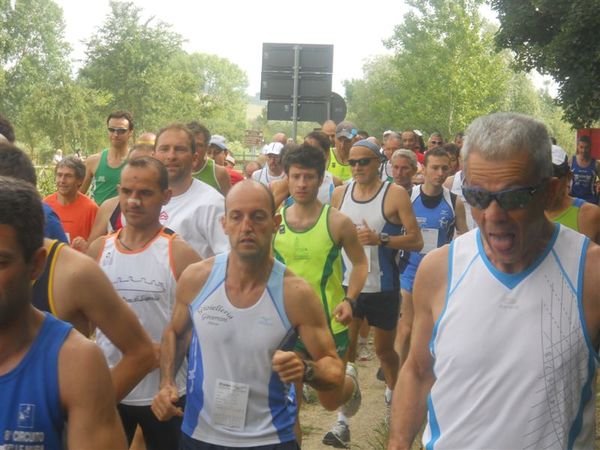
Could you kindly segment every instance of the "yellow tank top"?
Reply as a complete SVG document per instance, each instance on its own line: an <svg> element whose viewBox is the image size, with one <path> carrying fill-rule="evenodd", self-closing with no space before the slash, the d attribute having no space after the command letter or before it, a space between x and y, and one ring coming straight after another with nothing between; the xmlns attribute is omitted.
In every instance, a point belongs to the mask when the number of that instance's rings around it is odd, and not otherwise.
<svg viewBox="0 0 600 450"><path fill-rule="evenodd" d="M344 182L351 179L352 175L351 166L347 164L343 164L339 162L335 153L335 149L331 146L330 153L329 164L327 170L333 175L337 177Z"/></svg>
<svg viewBox="0 0 600 450"><path fill-rule="evenodd" d="M337 322L331 312L344 300L345 293L342 287L343 275L341 253L341 248L331 237L328 224L330 209L330 205L323 205L319 218L309 229L302 231L293 230L286 222L286 212L288 207L284 208L282 216L282 223L273 240L273 247L276 258L287 266L293 272L307 281L313 288L321 300L332 333L337 334L347 329L347 327Z"/></svg>

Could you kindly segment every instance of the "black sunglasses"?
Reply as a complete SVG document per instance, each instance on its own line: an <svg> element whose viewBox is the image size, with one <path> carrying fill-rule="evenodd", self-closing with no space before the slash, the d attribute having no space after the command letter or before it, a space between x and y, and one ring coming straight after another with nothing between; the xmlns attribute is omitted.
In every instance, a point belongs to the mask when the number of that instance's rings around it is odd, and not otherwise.
<svg viewBox="0 0 600 450"><path fill-rule="evenodd" d="M465 186L462 186L462 192L465 199L469 205L478 209L486 209L494 199L496 200L501 208L505 210L510 210L524 208L530 203L534 195L546 185L547 178L535 186L520 188L512 188L503 190L496 192L490 192L483 189Z"/></svg>
<svg viewBox="0 0 600 450"><path fill-rule="evenodd" d="M108 132L111 133L115 133L118 135L122 135L129 131L128 129L124 128L120 128L108 127Z"/></svg>
<svg viewBox="0 0 600 450"><path fill-rule="evenodd" d="M362 166L360 167L366 166L373 160L379 160L379 158L373 157L365 157L367 158L354 159L350 159L348 160L348 164L353 167L357 165Z"/></svg>

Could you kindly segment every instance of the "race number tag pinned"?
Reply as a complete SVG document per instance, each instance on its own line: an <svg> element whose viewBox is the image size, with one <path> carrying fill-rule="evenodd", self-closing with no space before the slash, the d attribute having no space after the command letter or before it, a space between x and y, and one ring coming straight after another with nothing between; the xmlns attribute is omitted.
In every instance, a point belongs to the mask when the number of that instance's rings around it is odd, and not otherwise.
<svg viewBox="0 0 600 450"><path fill-rule="evenodd" d="M421 228L421 231L423 238L424 245L420 253L422 254L426 254L438 247L438 243L439 229Z"/></svg>
<svg viewBox="0 0 600 450"><path fill-rule="evenodd" d="M220 379L217 379L214 400L214 408L212 420L213 424L222 427L233 430L241 431L244 429L249 395L249 385Z"/></svg>

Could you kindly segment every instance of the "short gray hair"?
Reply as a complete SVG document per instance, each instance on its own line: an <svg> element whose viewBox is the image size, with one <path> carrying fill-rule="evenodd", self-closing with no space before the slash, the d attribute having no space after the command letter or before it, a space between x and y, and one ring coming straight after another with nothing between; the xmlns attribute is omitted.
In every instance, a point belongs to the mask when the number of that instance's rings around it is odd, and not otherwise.
<svg viewBox="0 0 600 450"><path fill-rule="evenodd" d="M550 178L553 173L551 155L551 143L546 127L540 122L531 117L516 113L495 113L486 116L482 116L474 120L468 128L462 151L462 159L465 173L468 173L468 157L471 152L479 154L487 160L499 161L506 160L525 152L531 160L532 164L531 168L534 173L539 174L540 179Z"/></svg>
<svg viewBox="0 0 600 450"><path fill-rule="evenodd" d="M55 169L55 173L59 168L64 167L74 170L74 175L77 180L82 180L85 178L86 170L85 164L77 157L73 155L70 155L65 157L57 163Z"/></svg>
<svg viewBox="0 0 600 450"><path fill-rule="evenodd" d="M393 154L392 153L391 161L401 157L406 158L409 162L413 170L417 171L418 169L417 159L415 154L412 150L404 149L397 149L399 150L395 150Z"/></svg>

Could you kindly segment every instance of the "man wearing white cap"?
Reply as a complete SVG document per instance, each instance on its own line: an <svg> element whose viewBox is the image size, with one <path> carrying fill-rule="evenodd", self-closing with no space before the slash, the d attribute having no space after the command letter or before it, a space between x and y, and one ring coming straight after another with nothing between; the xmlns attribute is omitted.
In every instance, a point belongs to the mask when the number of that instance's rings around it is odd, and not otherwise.
<svg viewBox="0 0 600 450"><path fill-rule="evenodd" d="M555 199L545 210L546 216L552 221L573 229L585 235L596 243L600 243L600 207L579 198L569 196L569 190L572 178L572 174L568 162L568 157L565 151L559 145L552 145L552 154L553 174L559 181L559 185Z"/></svg>
<svg viewBox="0 0 600 450"><path fill-rule="evenodd" d="M252 179L259 182L269 188L271 182L283 179L285 175L281 162L281 152L284 146L279 142L273 142L266 145L263 149L263 154L267 154L267 164L262 168L256 171L252 175Z"/></svg>

